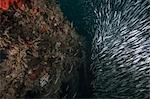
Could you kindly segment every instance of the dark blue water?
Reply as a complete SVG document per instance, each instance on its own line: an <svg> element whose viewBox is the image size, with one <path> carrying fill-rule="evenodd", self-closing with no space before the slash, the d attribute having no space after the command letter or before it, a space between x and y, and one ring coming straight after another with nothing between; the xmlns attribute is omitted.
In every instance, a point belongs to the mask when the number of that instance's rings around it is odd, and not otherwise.
<svg viewBox="0 0 150 99"><path fill-rule="evenodd" d="M81 0L59 0L60 7L61 9L64 14L65 18L71 22L73 22L74 27L79 34L80 35L84 36L86 38L85 43L84 41L86 48L85 46L86 55L87 59L86 57L86 67L83 67L85 66L79 68L79 77L80 75L79 80L80 80L79 82L79 86L78 90L79 95L77 97L83 98L87 98L91 97L91 89L90 85L91 77L92 77L90 72L89 69L91 62L90 58L91 54L91 39L92 41L91 35L88 34L87 29L88 31L86 24L84 20L85 13L84 12L84 8L83 10L82 5L83 1Z"/></svg>

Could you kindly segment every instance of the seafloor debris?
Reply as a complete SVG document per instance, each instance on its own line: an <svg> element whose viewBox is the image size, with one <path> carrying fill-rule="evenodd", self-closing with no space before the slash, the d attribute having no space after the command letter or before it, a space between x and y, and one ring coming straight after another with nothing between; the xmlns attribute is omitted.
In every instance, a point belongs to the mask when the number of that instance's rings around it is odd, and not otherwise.
<svg viewBox="0 0 150 99"><path fill-rule="evenodd" d="M79 76L78 71L79 66L83 66L85 62L84 61L84 55L83 44L81 43L83 38L79 37L68 21L64 20L63 16L59 8L53 0L48 1L46 0L33 0L29 2L31 3L24 4L25 8L23 11L19 8L15 8L11 6L5 11L0 10L0 57L0 98L13 98L28 97L32 97L32 93L38 92L38 96L33 97L55 97L59 98L62 93L62 83L66 81L67 85L66 90L70 90L71 93L65 93L62 97L70 97L70 94L74 95L78 89L75 89L78 85Z"/></svg>

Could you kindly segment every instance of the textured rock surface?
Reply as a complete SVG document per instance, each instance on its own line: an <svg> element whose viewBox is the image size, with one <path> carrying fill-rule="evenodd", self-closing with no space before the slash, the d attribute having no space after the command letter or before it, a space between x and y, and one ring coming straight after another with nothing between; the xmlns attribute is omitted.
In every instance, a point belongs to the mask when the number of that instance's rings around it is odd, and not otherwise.
<svg viewBox="0 0 150 99"><path fill-rule="evenodd" d="M50 0L50 2L47 0L24 0L25 9L23 10L14 5L10 6L6 11L0 10L0 98L19 98L23 97L27 98L62 98L75 97L79 94L77 93L79 84L79 74L78 70L80 67L85 65L84 47L82 42L83 38L78 36L70 23L64 19L62 14L58 6L56 5L55 0Z"/></svg>

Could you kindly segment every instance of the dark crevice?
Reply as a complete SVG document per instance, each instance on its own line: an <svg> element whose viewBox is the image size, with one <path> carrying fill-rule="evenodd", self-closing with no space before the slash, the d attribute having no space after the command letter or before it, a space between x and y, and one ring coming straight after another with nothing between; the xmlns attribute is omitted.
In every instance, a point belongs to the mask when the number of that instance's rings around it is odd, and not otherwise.
<svg viewBox="0 0 150 99"><path fill-rule="evenodd" d="M0 63L4 61L7 57L7 55L5 51L4 50L0 50Z"/></svg>
<svg viewBox="0 0 150 99"><path fill-rule="evenodd" d="M92 89L90 83L92 82L90 82L92 78L92 75L90 71L89 70L91 62L91 45L92 39L91 35L89 35L85 29L88 27L86 27L84 22L86 21L83 21L83 9L81 5L82 4L82 0L58 0L59 2L60 7L63 13L64 13L64 17L68 20L73 23L74 27L79 35L84 36L85 38L84 42L83 43L85 47L86 57L86 66L83 66L79 68L79 84L78 93L78 97L83 98L87 98L91 97L92 93Z"/></svg>

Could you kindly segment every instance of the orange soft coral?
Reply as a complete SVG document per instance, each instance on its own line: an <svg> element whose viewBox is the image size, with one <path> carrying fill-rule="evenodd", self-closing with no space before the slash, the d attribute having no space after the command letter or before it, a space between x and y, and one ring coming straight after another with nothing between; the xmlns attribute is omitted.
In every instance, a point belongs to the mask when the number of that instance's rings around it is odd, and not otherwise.
<svg viewBox="0 0 150 99"><path fill-rule="evenodd" d="M7 11L9 8L9 6L14 4L15 2L17 6L17 7L21 9L22 10L24 10L25 6L24 8L23 0L0 0L0 9L5 10L3 11Z"/></svg>

